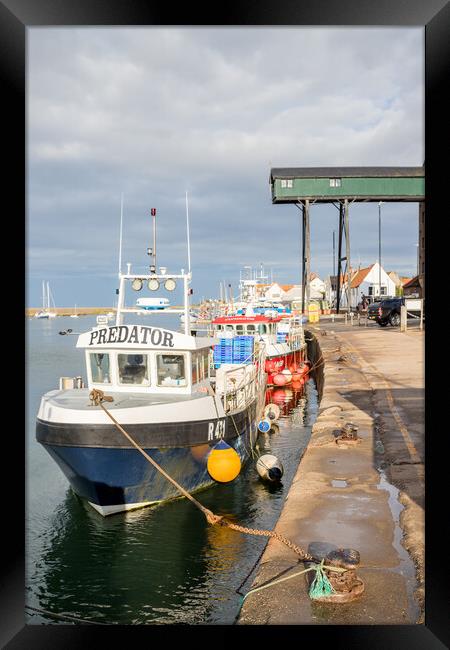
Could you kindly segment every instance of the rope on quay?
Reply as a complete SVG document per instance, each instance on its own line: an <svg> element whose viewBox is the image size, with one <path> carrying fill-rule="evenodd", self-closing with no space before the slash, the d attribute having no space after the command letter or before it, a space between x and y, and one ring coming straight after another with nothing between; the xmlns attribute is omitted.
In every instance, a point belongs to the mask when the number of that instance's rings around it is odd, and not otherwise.
<svg viewBox="0 0 450 650"><path fill-rule="evenodd" d="M104 392L98 389L93 389L89 396L92 403L97 406L100 406L118 429L139 452L170 482L187 498L198 508L203 512L209 524L227 527L239 532L252 535L269 537L278 540L299 555L300 561L306 561L315 563L316 575L309 593L311 598L319 598L331 594L334 590L323 570L323 560L316 558L308 553L303 549L282 535L273 531L248 528L231 522L207 509L160 467L125 430L103 404L104 401L112 402L113 398L104 394ZM343 570L339 567L329 567L330 570L340 572Z"/></svg>

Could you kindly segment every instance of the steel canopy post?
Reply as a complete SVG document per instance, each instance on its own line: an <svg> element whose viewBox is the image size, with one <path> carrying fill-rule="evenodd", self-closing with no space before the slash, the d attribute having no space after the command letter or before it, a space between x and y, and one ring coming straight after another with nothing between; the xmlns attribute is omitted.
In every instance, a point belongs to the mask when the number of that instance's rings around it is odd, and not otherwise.
<svg viewBox="0 0 450 650"><path fill-rule="evenodd" d="M341 286L342 262L342 242L343 220L343 207L341 201L339 204L339 219L338 242L338 260L337 279L336 302L336 313L339 314L340 308Z"/></svg>
<svg viewBox="0 0 450 650"><path fill-rule="evenodd" d="M349 311L351 307L351 277L350 254L350 247L349 224L349 216L348 199L345 199L344 204L345 227L346 249L346 258L347 280L347 305Z"/></svg>
<svg viewBox="0 0 450 650"><path fill-rule="evenodd" d="M302 202L302 315L305 310L305 235L306 225L305 210L305 206Z"/></svg>
<svg viewBox="0 0 450 650"><path fill-rule="evenodd" d="M305 251L306 255L305 266L305 291L307 307L308 307L310 298L310 229L309 206L309 202L308 198L305 202Z"/></svg>

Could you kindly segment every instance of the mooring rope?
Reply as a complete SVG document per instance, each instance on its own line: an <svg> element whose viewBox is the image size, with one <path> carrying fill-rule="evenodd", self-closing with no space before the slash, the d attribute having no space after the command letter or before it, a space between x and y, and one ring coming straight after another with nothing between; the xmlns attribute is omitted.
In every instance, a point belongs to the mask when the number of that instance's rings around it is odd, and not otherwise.
<svg viewBox="0 0 450 650"><path fill-rule="evenodd" d="M156 463L125 430L103 404L103 401L113 401L113 397L105 396L103 391L97 389L93 389L89 396L94 405L100 406L118 429L141 454L169 481L187 498L198 508L203 512L209 524L214 525L218 524L246 534L261 536L266 536L278 540L299 555L302 560L310 561L318 563L321 561L309 554L303 549L275 531L254 529L238 525L227 520L222 516L217 515L205 507L198 501Z"/></svg>
<svg viewBox="0 0 450 650"><path fill-rule="evenodd" d="M309 567L299 572L278 579L272 580L260 586L250 590L243 597L243 603L249 595L257 592L272 586L279 583L286 581L299 575L301 575L313 570L317 571L317 567L315 566L313 567ZM319 566L321 571L325 569L344 573L346 569L338 567L325 565L323 559Z"/></svg>

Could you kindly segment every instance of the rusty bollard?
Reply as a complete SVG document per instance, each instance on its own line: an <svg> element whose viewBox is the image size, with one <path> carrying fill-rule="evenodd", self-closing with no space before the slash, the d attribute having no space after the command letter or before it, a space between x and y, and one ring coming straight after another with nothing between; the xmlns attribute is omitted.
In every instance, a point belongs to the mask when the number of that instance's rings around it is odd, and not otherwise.
<svg viewBox="0 0 450 650"><path fill-rule="evenodd" d="M358 436L357 432L358 426L350 422L347 422L342 428L339 434L335 440L336 444L358 444L362 441Z"/></svg>
<svg viewBox="0 0 450 650"><path fill-rule="evenodd" d="M324 569L328 579L334 591L334 593L322 598L317 602L334 602L343 603L350 602L354 600L364 592L364 583L357 575L356 571L360 564L360 555L358 551L354 549L338 549L329 552L324 559L324 564L330 566L335 566L340 568L347 569L343 572L337 572L330 569Z"/></svg>

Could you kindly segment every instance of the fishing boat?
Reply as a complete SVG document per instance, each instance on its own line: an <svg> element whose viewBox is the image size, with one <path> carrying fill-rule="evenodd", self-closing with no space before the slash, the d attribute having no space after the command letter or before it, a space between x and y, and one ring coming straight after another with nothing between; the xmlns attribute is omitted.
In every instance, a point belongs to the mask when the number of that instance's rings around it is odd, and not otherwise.
<svg viewBox="0 0 450 650"><path fill-rule="evenodd" d="M309 364L307 360L307 349L301 317L289 315L285 316L275 311L267 311L263 313L255 312L252 304L247 304L245 308L239 308L240 313L229 315L222 315L212 320L209 330L210 335L219 338L224 337L247 336L253 337L256 341L264 343L266 352L265 369L268 375L267 386L280 386L301 381L306 376L309 369Z"/></svg>
<svg viewBox="0 0 450 650"><path fill-rule="evenodd" d="M104 516L158 503L180 496L177 490L121 433L102 408L90 399L92 389L100 389L111 401L106 403L108 411L146 453L189 493L215 484L207 469L208 456L214 446L223 440L237 452L243 464L249 457L257 439L257 420L264 407L266 382L264 345L246 346L241 358L230 359L225 355L220 361L214 351L218 341L210 336L191 336L189 303L191 271L170 275L171 282L183 284L184 307L169 312L184 313L184 332L154 326L124 323L125 316L137 314L141 307L126 308L125 290L129 284L142 287L153 281L166 282L168 275L157 275L152 266L150 274L132 274L129 266L126 274L119 273L119 291L115 326L106 323L79 334L76 346L85 356L86 382L81 378L61 378L59 387L43 395L37 416L36 437L65 474L73 490Z"/></svg>
<svg viewBox="0 0 450 650"><path fill-rule="evenodd" d="M57 315L56 313L51 311L50 300L51 296L54 307L54 302L50 290L48 281L45 285L44 280L42 283L42 302L43 306L41 310L35 313L34 318L41 319L47 319L56 317Z"/></svg>

